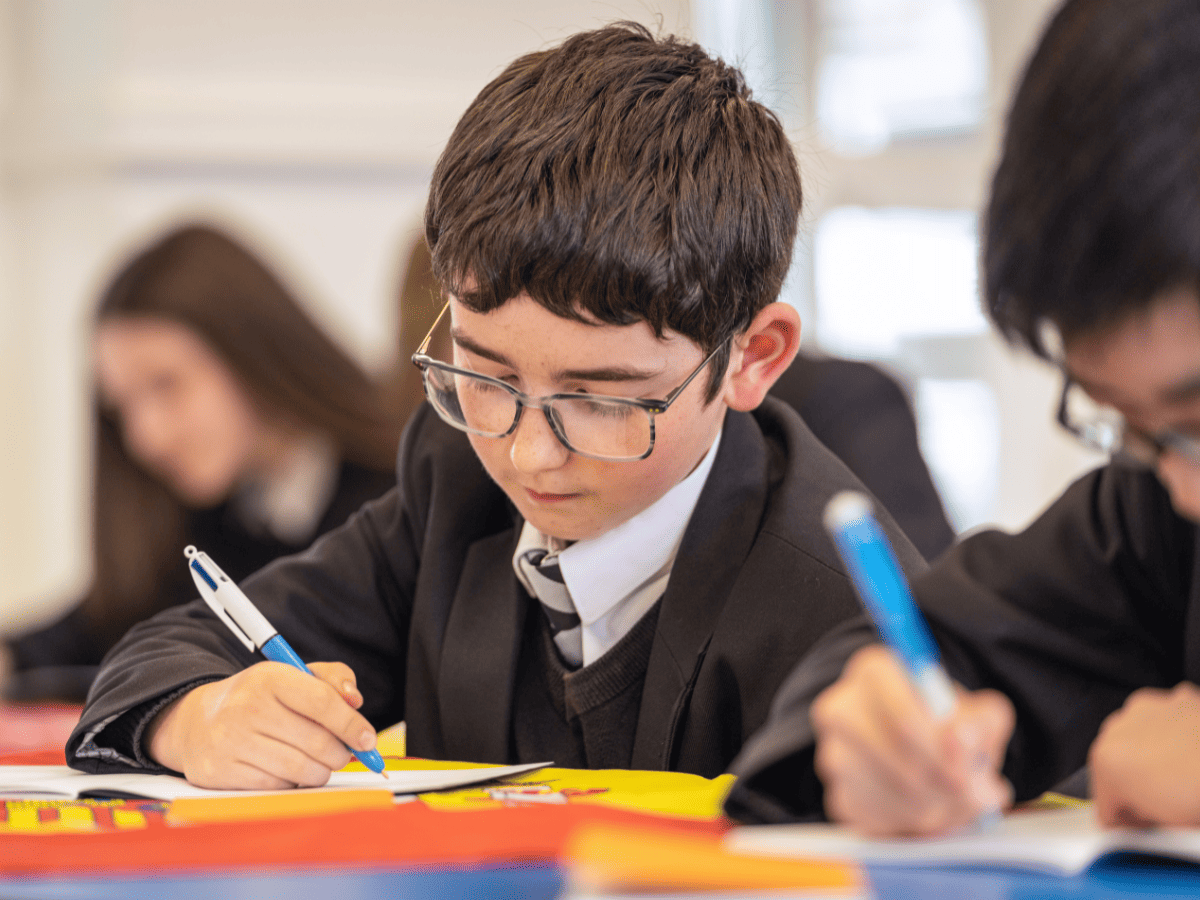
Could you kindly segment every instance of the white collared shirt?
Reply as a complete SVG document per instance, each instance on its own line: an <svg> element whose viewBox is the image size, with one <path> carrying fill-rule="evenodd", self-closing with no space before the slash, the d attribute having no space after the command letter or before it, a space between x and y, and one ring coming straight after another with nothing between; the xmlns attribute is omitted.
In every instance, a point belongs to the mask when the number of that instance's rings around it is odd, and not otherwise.
<svg viewBox="0 0 1200 900"><path fill-rule="evenodd" d="M239 486L230 500L235 512L249 531L263 536L270 535L283 542L302 546L312 540L337 490L339 475L339 461L336 446L330 437L319 434L308 434L296 440L269 475L249 480Z"/></svg>
<svg viewBox="0 0 1200 900"><path fill-rule="evenodd" d="M615 645L661 597L666 587L682 537L710 472L721 438L719 432L710 449L692 472L649 507L618 526L594 538L575 542L558 554L559 566L582 625L582 666L588 666ZM513 560L514 572L531 596L536 596L517 562L528 549L552 549L552 540L525 521Z"/></svg>

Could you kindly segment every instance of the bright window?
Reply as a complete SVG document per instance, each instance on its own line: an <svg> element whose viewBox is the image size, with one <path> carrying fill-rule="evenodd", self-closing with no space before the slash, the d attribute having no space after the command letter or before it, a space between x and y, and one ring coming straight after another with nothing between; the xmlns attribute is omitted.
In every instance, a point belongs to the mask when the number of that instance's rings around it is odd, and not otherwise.
<svg viewBox="0 0 1200 900"><path fill-rule="evenodd" d="M960 210L872 209L842 207L833 209L820 220L815 237L815 289L817 305L817 337L822 348L832 353L865 358L895 356L903 340L916 337L966 335L985 332L988 326L977 301L977 239L974 214Z"/></svg>
<svg viewBox="0 0 1200 900"><path fill-rule="evenodd" d="M954 526L961 531L987 520L994 506L999 437L999 413L995 397L970 360L988 326L978 304L977 273L978 242L974 214L965 211L900 208L870 209L839 207L824 215L817 227L814 249L817 341L824 351L839 355L891 362L895 368L921 373L912 384L922 450Z"/></svg>
<svg viewBox="0 0 1200 900"><path fill-rule="evenodd" d="M983 119L987 94L988 68L986 36L978 0L823 0L825 50L818 68L817 115L832 145L843 154L868 154L885 148L893 139L956 134L976 128Z"/></svg>

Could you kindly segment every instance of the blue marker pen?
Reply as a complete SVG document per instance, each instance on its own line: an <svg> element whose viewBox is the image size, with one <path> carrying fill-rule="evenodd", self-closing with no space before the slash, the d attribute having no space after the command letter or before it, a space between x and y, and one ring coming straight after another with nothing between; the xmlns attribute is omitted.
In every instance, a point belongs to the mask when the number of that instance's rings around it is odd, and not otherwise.
<svg viewBox="0 0 1200 900"><path fill-rule="evenodd" d="M238 639L252 652L257 649L270 660L285 663L312 675L311 671L284 639L238 587L207 555L193 546L187 546L184 551L193 580L205 602ZM368 768L387 777L382 757L377 750L358 751L348 748Z"/></svg>
<svg viewBox="0 0 1200 900"><path fill-rule="evenodd" d="M852 581L867 611L885 643L898 656L915 688L925 702L935 719L944 719L952 714L956 705L955 690L940 662L940 655L926 624L917 607L885 535L873 515L870 500L860 492L846 491L834 496L825 507L824 524L848 570Z"/></svg>

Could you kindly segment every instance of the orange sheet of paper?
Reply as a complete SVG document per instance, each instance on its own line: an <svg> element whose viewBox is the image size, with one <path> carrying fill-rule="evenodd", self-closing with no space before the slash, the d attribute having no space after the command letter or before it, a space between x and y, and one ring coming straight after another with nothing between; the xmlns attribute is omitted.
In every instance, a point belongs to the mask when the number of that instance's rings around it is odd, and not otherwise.
<svg viewBox="0 0 1200 900"><path fill-rule="evenodd" d="M819 890L823 896L832 893L858 894L865 887L859 867L849 862L783 859L734 854L724 849L718 835L690 835L666 830L596 824L582 826L569 838L563 855L570 867L572 884L587 890L737 890L808 889Z"/></svg>
<svg viewBox="0 0 1200 900"><path fill-rule="evenodd" d="M165 818L169 825L189 825L316 816L375 809L390 809L395 802L391 791L384 789L357 790L233 797L180 798L172 802Z"/></svg>

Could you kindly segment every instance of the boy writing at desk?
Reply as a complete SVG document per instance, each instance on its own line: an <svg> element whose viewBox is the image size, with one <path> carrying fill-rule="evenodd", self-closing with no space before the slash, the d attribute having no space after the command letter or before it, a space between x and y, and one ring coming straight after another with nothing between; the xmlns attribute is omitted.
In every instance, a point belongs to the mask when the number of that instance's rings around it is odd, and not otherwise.
<svg viewBox="0 0 1200 900"><path fill-rule="evenodd" d="M717 776L766 717L768 702L786 672L820 634L855 612L857 601L818 522L828 496L857 482L784 405L762 398L798 350L799 322L793 308L775 301L790 260L802 195L795 160L777 119L749 96L740 74L687 43L655 39L638 26L612 26L517 60L483 91L461 119L434 173L425 217L435 275L447 288L452 360L418 355L430 401L406 431L398 463L398 488L306 553L263 570L243 585L248 596L306 660L338 660L314 667L319 680L280 665L254 662L200 604L152 620L133 630L106 661L67 751L77 768L169 768L205 786L260 788L320 784L356 750L372 746L375 727L405 719L411 754L486 762L554 760L559 766L672 769ZM907 566L920 567L917 551L892 527Z"/></svg>
<svg viewBox="0 0 1200 900"><path fill-rule="evenodd" d="M1006 335L1022 341L1062 367L1064 384L1058 419L1067 430L1114 460L1079 480L1022 534L986 532L965 540L912 585L953 676L969 689L947 722L934 722L891 654L870 646L867 628L840 633L810 656L781 693L771 725L753 740L735 767L743 776L729 808L742 817L773 819L813 813L823 801L827 815L877 835L939 832L970 822L990 807L1034 797L1090 761L1091 791L1103 824L1200 824L1200 575L1196 522L1200 520L1200 103L1200 5L1193 0L1069 0L1053 18L1015 97L986 220L984 266L989 313Z"/></svg>

